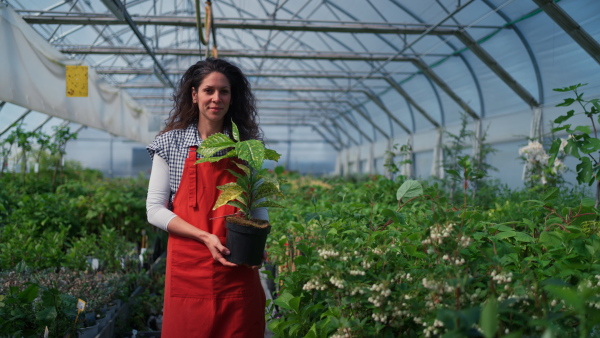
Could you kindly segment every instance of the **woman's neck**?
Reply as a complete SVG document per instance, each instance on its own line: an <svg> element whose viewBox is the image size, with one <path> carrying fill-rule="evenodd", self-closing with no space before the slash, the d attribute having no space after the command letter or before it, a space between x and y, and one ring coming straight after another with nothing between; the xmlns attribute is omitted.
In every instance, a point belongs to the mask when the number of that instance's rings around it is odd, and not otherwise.
<svg viewBox="0 0 600 338"><path fill-rule="evenodd" d="M223 121L216 122L210 121L202 121L202 123L199 122L197 126L200 138L203 140L216 133L219 133L223 131Z"/></svg>

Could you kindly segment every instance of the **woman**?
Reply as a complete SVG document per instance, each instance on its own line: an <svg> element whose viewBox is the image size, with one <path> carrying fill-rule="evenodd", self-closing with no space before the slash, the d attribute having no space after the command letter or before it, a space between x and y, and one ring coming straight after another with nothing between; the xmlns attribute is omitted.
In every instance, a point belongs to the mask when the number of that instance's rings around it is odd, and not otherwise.
<svg viewBox="0 0 600 338"><path fill-rule="evenodd" d="M226 170L234 167L228 158L215 163L194 164L198 156L196 150L202 140L215 133L220 132L231 135L231 120L237 124L242 140L260 139L255 101L248 81L239 68L223 60L209 58L190 67L183 76L173 97L174 105L165 128L147 148L153 160L147 203L148 222L169 232L162 337L260 337L264 335L265 323L264 317L265 295L256 269L230 263L225 258L230 252L224 245L226 234L224 216L236 212L232 206L226 206L212 210L218 194L217 186L234 181L234 177ZM262 209L253 214L254 218L267 219L266 209Z"/></svg>

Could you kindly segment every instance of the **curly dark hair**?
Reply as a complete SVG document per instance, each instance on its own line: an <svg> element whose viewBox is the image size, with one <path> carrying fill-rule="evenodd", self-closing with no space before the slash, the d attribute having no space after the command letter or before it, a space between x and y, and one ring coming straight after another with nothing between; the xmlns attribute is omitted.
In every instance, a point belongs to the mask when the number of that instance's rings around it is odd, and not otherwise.
<svg viewBox="0 0 600 338"><path fill-rule="evenodd" d="M192 88L198 89L205 77L214 72L219 72L227 78L231 87L231 102L223 121L223 132L232 137L231 120L237 125L241 140L262 139L261 131L258 126L257 117L256 101L251 89L250 84L246 77L238 67L222 59L208 58L205 60L199 61L188 69L181 78L173 95L174 104L166 123L166 127L162 130L161 134L171 130L185 128L192 124L197 124L199 120L198 106L192 103Z"/></svg>

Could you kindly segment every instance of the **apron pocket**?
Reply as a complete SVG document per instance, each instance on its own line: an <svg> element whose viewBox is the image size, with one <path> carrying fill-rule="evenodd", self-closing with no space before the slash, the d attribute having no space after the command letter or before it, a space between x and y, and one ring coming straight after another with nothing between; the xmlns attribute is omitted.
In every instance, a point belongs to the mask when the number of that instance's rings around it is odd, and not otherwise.
<svg viewBox="0 0 600 338"><path fill-rule="evenodd" d="M251 270L239 267L235 268L226 267L214 260L209 250L202 243L183 243L176 243L171 253L173 256L171 262L171 297L194 298L231 298L242 297L243 293L242 289L244 286L237 270Z"/></svg>

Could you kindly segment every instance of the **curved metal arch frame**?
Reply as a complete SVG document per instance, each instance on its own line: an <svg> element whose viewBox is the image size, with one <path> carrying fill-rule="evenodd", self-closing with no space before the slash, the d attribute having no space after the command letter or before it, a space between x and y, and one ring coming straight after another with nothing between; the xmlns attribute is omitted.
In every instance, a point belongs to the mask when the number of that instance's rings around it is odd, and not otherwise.
<svg viewBox="0 0 600 338"><path fill-rule="evenodd" d="M380 107L386 114L390 120L394 120L398 125L410 134L411 133L409 129L396 119L391 116L390 117L389 110L388 111L387 108L381 106L377 101L378 100L374 100L374 103ZM337 40L331 36L331 34L325 32L324 34L329 37L333 39L334 39L335 42ZM372 125L374 129L375 129L379 128L374 124L375 123L368 120ZM390 134L393 135L393 128L391 124L390 125ZM296 42L299 42L300 37L294 37L294 40L296 40ZM337 42L341 45L348 49L350 49L340 42ZM291 33L288 37L288 38L292 38ZM380 131L383 135L387 135L381 131ZM296 12L292 15L296 16ZM411 116L413 120L414 122L414 117ZM287 9L281 8L285 11ZM374 131L374 133L374 138L376 135ZM291 15L292 13L288 11ZM389 139L389 136L386 137ZM336 84L334 83L334 85L338 85Z"/></svg>
<svg viewBox="0 0 600 338"><path fill-rule="evenodd" d="M477 88L477 90L480 96L480 101L483 106L482 92L480 87L479 82L476 78L476 76L464 56L460 55L461 59L469 71ZM426 23L424 20L401 4L394 0L389 0L399 8L419 22L422 23ZM432 87L437 98L440 109L441 118L442 122L442 126L445 126L445 115L439 94L435 88L431 80L427 77ZM445 43L454 51L458 50L454 46L446 41Z"/></svg>
<svg viewBox="0 0 600 338"><path fill-rule="evenodd" d="M536 76L538 76L538 90L540 93L540 97L543 96L543 90L541 86L542 85L539 76L539 68L536 72ZM478 86L478 83L477 78L474 74L469 62L465 60L463 60L469 69L474 79L477 83ZM515 24L514 26L513 24L513 29L518 33L518 29ZM436 87L432 84L430 79L428 79L432 88L436 89ZM443 119L445 115L442 111L441 117L442 115L442 123L444 123ZM535 62L535 56L533 55L529 55L534 58L533 59L532 61L537 65ZM529 51L530 50L529 45L530 44L526 43L526 47ZM479 92L481 97L481 92L480 87L477 87ZM489 2L486 0L483 1L490 6ZM481 104L483 105L483 101L484 100L480 99ZM414 118L413 121L413 128L412 128L414 131ZM438 96L438 101L439 99L439 94ZM525 42L527 42L526 40L525 38ZM452 49L456 50L455 48ZM462 55L461 58L463 58ZM482 113L483 115L483 110Z"/></svg>
<svg viewBox="0 0 600 338"><path fill-rule="evenodd" d="M529 43L519 28L514 24L507 26L514 31L523 44L523 45L527 52L532 63L532 66L535 74L538 87L538 99L539 103L543 105L545 100L544 99L543 85L541 77L541 74L537 60L537 59ZM509 17L501 10L495 11L506 23L510 23ZM482 2L492 9L493 9L493 4L488 0L482 0Z"/></svg>

